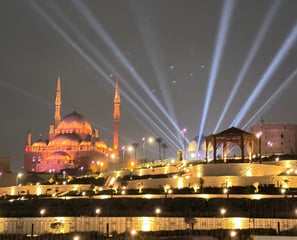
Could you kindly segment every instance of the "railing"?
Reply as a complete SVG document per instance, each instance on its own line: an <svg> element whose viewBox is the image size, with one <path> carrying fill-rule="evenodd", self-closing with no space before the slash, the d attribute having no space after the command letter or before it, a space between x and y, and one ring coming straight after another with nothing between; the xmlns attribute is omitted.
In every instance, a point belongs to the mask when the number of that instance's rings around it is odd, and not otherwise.
<svg viewBox="0 0 297 240"><path fill-rule="evenodd" d="M83 232L96 231L106 233L107 231L121 233L132 230L141 231L158 231L163 230L168 231L189 229L190 225L186 223L184 217L164 217L160 216L156 217L103 217L97 216L95 217L48 217L26 218L0 218L0 233L5 233L10 234L14 233L23 234L33 234L56 233ZM219 217L215 218L194 218L193 230L236 229L275 229L278 231L282 231L295 228L297 224L297 219L276 219L252 218Z"/></svg>

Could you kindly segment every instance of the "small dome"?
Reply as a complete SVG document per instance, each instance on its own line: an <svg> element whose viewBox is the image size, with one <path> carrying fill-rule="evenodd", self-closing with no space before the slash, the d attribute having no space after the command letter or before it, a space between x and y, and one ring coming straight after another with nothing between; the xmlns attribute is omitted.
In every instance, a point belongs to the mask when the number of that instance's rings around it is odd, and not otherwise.
<svg viewBox="0 0 297 240"><path fill-rule="evenodd" d="M45 142L41 139L39 139L39 140L33 143L32 146L33 147L46 147L47 146L46 142Z"/></svg>
<svg viewBox="0 0 297 240"><path fill-rule="evenodd" d="M75 134L58 134L54 139L49 142L49 146L71 146L75 145L75 146L79 145L80 140L79 137Z"/></svg>
<svg viewBox="0 0 297 240"><path fill-rule="evenodd" d="M93 133L92 132L92 130L91 126L85 118L80 114L75 111L71 113L62 118L61 122L58 124L57 129L60 132L64 132L68 133L75 132L83 132L89 134Z"/></svg>
<svg viewBox="0 0 297 240"><path fill-rule="evenodd" d="M96 147L101 148L107 148L107 146L105 142L103 141L96 141Z"/></svg>
<svg viewBox="0 0 297 240"><path fill-rule="evenodd" d="M91 142L87 141L83 141L79 144L82 146L91 145Z"/></svg>

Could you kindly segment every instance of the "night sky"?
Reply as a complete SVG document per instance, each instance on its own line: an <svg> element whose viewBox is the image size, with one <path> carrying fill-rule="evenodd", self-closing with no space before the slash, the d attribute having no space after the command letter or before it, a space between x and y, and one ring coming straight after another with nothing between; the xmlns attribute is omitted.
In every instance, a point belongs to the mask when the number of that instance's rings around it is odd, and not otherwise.
<svg viewBox="0 0 297 240"><path fill-rule="evenodd" d="M0 46L0 86L1 126L0 155L11 156L11 169L18 172L22 166L26 132L31 131L33 141L38 139L40 134L44 140L48 135L49 125L53 123L55 92L57 77L61 76L62 98L62 116L75 110L84 115L94 127L98 128L100 137L112 146L114 81L116 72L120 77L121 99L120 145L127 145L148 136L161 137L169 146L167 156L175 156L176 150L182 147L182 138L179 130L187 127L186 137L190 140L200 133L207 135L224 130L231 126L247 129L249 125L258 123L262 120L268 123L280 122L297 124L296 100L297 80L296 66L297 58L296 48L297 34L297 1L236 0L238 1L198 0L124 0L68 1L64 0L32 1L2 0L0 4L0 27L1 31ZM236 88L227 110L218 126L217 123L239 78L241 82ZM157 146L150 146L153 150L157 151Z"/></svg>

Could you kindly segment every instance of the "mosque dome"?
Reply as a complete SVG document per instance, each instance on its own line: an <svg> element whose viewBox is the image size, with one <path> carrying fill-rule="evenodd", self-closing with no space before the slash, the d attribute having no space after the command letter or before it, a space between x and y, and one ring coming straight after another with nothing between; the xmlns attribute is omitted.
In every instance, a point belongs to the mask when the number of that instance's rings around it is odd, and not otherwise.
<svg viewBox="0 0 297 240"><path fill-rule="evenodd" d="M78 146L80 141L80 138L74 133L70 133L72 134L60 134L58 135L53 139L49 142L49 146Z"/></svg>
<svg viewBox="0 0 297 240"><path fill-rule="evenodd" d="M32 147L46 147L47 146L46 142L41 139L38 140L32 144Z"/></svg>
<svg viewBox="0 0 297 240"><path fill-rule="evenodd" d="M101 148L107 148L107 146L105 142L103 141L96 141L95 145L96 143L96 147Z"/></svg>
<svg viewBox="0 0 297 240"><path fill-rule="evenodd" d="M58 124L57 129L60 133L73 133L71 132L82 133L91 134L92 130L91 126L88 122L82 115L75 111L71 113L62 118L61 122Z"/></svg>

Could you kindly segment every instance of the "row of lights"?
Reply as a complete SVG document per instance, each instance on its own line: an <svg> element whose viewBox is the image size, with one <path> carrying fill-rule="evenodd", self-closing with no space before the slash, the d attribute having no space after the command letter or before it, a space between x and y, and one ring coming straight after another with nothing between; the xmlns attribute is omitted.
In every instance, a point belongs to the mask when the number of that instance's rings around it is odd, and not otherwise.
<svg viewBox="0 0 297 240"><path fill-rule="evenodd" d="M161 208L157 207L156 209L155 207L155 213L158 218L162 211ZM227 212L227 209L223 208L221 208L220 210L220 214L223 218ZM101 210L100 208L96 208L95 211L95 213L97 217L101 214ZM137 231L134 229L133 228L130 232L131 236L133 236L137 235ZM231 232L230 230L230 237L235 237L237 234L237 232L232 230ZM40 210L40 214L42 218L46 212L46 208L45 210L44 208ZM78 240L81 238L77 235L73 237L73 240ZM297 209L295 211L297 214Z"/></svg>

